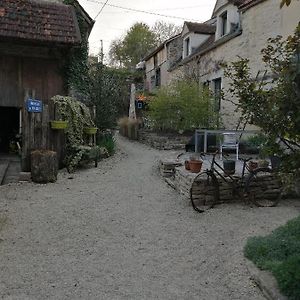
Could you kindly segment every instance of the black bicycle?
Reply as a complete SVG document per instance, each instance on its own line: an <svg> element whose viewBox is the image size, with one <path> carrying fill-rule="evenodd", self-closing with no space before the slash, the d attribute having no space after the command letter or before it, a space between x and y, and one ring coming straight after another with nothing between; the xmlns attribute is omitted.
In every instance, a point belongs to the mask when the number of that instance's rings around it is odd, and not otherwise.
<svg viewBox="0 0 300 300"><path fill-rule="evenodd" d="M216 162L216 156L219 152L215 152L213 156L210 168L205 171L201 172L194 178L190 191L190 197L193 208L198 212L201 213L211 208L218 203L226 202L226 200L238 199L243 201L248 204L253 204L259 207L273 207L277 205L281 198L282 190L281 182L276 171L269 168L259 168L252 170L248 167L247 163L252 158L242 159L243 163L242 173L241 177L228 174L226 174L222 166ZM248 171L246 175L246 170Z"/></svg>

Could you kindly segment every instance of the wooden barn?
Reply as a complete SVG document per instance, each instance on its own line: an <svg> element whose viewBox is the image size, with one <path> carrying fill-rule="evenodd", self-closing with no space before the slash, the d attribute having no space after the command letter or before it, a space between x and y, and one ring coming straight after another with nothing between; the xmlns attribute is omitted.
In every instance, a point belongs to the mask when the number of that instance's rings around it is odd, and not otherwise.
<svg viewBox="0 0 300 300"><path fill-rule="evenodd" d="M11 152L12 143L16 140L16 136L21 136L22 167L23 171L30 171L30 151L36 149L50 149L58 152L58 158L62 160L64 149L64 133L52 130L49 125L49 121L53 118L53 110L49 101L55 95L64 95L68 94L62 70L65 57L76 47L80 46L82 39L87 38L93 26L93 21L76 0L70 5L65 5L59 1L25 0L0 0L0 154ZM85 36L82 36L79 27L78 14L86 27ZM39 100L31 106L30 99Z"/></svg>

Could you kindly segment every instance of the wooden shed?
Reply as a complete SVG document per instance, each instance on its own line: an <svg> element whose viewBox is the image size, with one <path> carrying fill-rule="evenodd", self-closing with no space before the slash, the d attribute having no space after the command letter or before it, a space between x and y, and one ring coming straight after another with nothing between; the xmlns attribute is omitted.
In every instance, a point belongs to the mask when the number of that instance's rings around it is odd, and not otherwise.
<svg viewBox="0 0 300 300"><path fill-rule="evenodd" d="M11 142L18 133L22 138L22 169L28 172L30 168L30 151L36 149L50 149L58 152L59 159L62 160L64 155L64 134L50 129L49 122L53 116L53 110L49 101L55 95L64 95L68 93L63 76L62 67L67 54L82 43L82 37L78 23L78 13L82 15L87 27L91 30L93 22L76 0L73 5L67 5L60 3L37 0L0 0L0 153L5 153L9 151ZM41 101L42 112L29 112L27 106L29 98Z"/></svg>

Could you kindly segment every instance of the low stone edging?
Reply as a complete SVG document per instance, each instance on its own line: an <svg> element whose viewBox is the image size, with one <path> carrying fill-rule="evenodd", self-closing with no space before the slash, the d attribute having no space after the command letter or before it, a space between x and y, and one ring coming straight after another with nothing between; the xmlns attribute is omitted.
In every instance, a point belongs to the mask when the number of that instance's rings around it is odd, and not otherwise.
<svg viewBox="0 0 300 300"><path fill-rule="evenodd" d="M261 270L256 267L252 262L246 259L245 260L245 264L250 274L251 278L257 285L262 292L265 297L269 300L287 300L288 298L280 293L276 280L272 275L270 272Z"/></svg>
<svg viewBox="0 0 300 300"><path fill-rule="evenodd" d="M161 150L171 150L180 149L184 150L186 145L191 137L190 136L178 135L159 134L154 132L143 130L139 130L138 133L138 139L139 141L152 147Z"/></svg>
<svg viewBox="0 0 300 300"><path fill-rule="evenodd" d="M181 194L185 198L190 199L190 190L197 173L192 173L184 168L182 161L174 160L169 159L169 160L160 161L160 172L170 186L171 186ZM218 203L231 202L235 201L237 199L234 199L231 186L220 178L217 177L219 184L219 194L220 198ZM276 179L269 174L259 178L259 181L255 182L258 188L261 184L271 197L273 192L273 194L278 192L277 187ZM197 195L203 197L203 190L200 183L204 180L200 178L196 182L196 186L193 187L193 198L197 199ZM213 190L207 192L206 197L213 197ZM240 176L238 175L231 176L236 180L240 180ZM197 186L197 182L199 183Z"/></svg>

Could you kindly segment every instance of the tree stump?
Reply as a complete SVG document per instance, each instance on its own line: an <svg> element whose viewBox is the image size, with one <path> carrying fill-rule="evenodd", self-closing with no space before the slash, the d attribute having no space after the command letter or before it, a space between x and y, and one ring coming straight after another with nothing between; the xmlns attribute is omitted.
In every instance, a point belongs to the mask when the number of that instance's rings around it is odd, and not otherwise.
<svg viewBox="0 0 300 300"><path fill-rule="evenodd" d="M31 171L32 181L38 183L43 183L54 182L57 180L58 168L57 153L53 151L47 150L36 150L31 152Z"/></svg>

